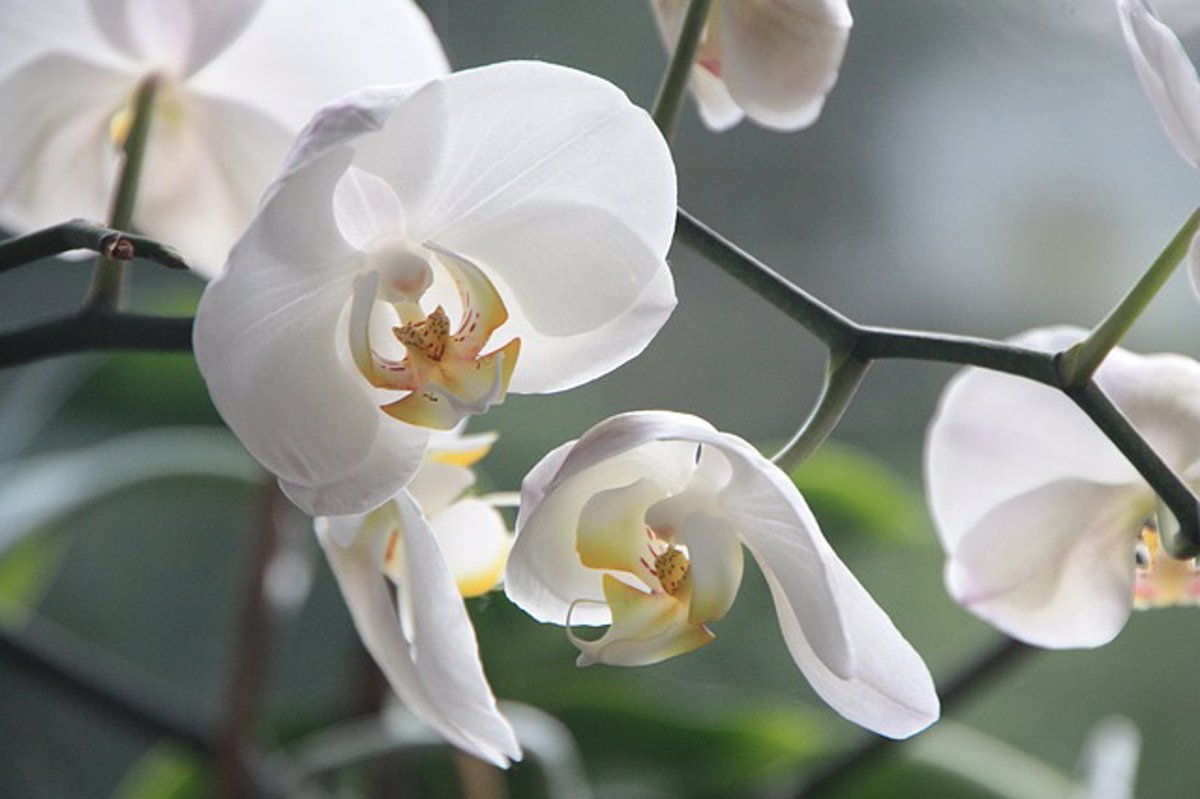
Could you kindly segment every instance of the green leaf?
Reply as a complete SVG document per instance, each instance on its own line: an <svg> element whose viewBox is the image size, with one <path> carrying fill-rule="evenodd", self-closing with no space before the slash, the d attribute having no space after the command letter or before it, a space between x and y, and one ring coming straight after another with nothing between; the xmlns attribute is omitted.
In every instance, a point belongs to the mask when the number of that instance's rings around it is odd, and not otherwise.
<svg viewBox="0 0 1200 799"><path fill-rule="evenodd" d="M828 441L792 474L792 479L812 508L824 531L831 535L849 534L901 542L914 541L924 527L924 514L922 502L917 492L882 460L862 449L833 441Z"/></svg>
<svg viewBox="0 0 1200 799"><path fill-rule="evenodd" d="M16 627L22 625L34 613L57 573L68 548L68 540L54 531L42 529L38 534L27 537L0 557L0 625Z"/></svg>
<svg viewBox="0 0 1200 799"><path fill-rule="evenodd" d="M200 759L184 750L168 744L161 744L150 748L125 776L112 794L112 799L202 799L211 795L209 774Z"/></svg>

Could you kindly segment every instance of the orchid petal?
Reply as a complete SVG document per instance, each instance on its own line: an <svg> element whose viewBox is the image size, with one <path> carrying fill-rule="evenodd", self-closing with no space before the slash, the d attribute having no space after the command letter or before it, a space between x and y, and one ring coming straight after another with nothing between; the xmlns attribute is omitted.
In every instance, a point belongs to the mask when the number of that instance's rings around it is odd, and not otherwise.
<svg viewBox="0 0 1200 799"><path fill-rule="evenodd" d="M465 499L451 505L429 519L436 539L461 595L467 597L482 595L499 584L512 543L512 537L500 513L488 503L478 499Z"/></svg>
<svg viewBox="0 0 1200 799"><path fill-rule="evenodd" d="M476 481L471 469L451 464L437 462L431 451L422 466L408 483L406 488L419 504L424 514L430 518L446 509L468 488Z"/></svg>
<svg viewBox="0 0 1200 799"><path fill-rule="evenodd" d="M622 571L643 576L652 567L645 562L653 553L648 554L648 536L645 518L648 507L663 496L662 488L650 479L643 478L627 485L599 491L592 495L581 508L576 535L576 548L581 562L586 568Z"/></svg>
<svg viewBox="0 0 1200 799"><path fill-rule="evenodd" d="M448 73L449 69L443 50L426 17L412 0L359 0L335 4L324 0L268 0L237 39L188 82L199 93L254 105L294 131L304 125L317 107L362 86L421 81Z"/></svg>
<svg viewBox="0 0 1200 799"><path fill-rule="evenodd" d="M148 233L172 244L195 271L210 279L219 274L235 241L253 216L261 194L289 149L293 133L251 106L203 97L181 98L180 119L172 119L170 113L159 114L152 123L145 158L144 177L139 190L138 226ZM196 224L197 209L203 209L205 224Z"/></svg>
<svg viewBox="0 0 1200 799"><path fill-rule="evenodd" d="M1173 32L1157 18L1144 0L1116 0L1123 34L1140 81L1158 116L1161 125L1178 152L1193 167L1200 168L1200 79L1185 50Z"/></svg>
<svg viewBox="0 0 1200 799"><path fill-rule="evenodd" d="M398 197L388 184L376 176L351 166L337 183L333 199L333 207L339 230L350 245L359 250L365 250L373 241L402 233L404 216Z"/></svg>
<svg viewBox="0 0 1200 799"><path fill-rule="evenodd" d="M849 570L826 545L821 545L827 579L833 584L848 645L854 656L854 668L847 676L840 676L829 669L826 658L814 649L814 644L795 615L795 606L786 601L787 590L780 584L777 570L770 570L766 562L759 560L775 600L785 640L792 655L817 694L836 711L849 720L890 738L906 738L926 728L939 717L939 701L930 674L920 657Z"/></svg>
<svg viewBox="0 0 1200 799"><path fill-rule="evenodd" d="M765 3L722 2L720 20L724 50L721 76L731 96L752 120L769 128L786 131L807 127L817 120L827 94L834 85L848 41L852 20L846 0L779 0Z"/></svg>
<svg viewBox="0 0 1200 799"><path fill-rule="evenodd" d="M688 624L685 604L666 594L648 594L625 584L610 575L604 575L605 601L612 611L612 626L595 642L581 639L568 629L570 640L581 651L576 665L586 666L598 663L623 666L649 665L696 649L710 642L714 636L705 628Z"/></svg>
<svg viewBox="0 0 1200 799"><path fill-rule="evenodd" d="M225 274L207 288L198 309L194 340L197 360L216 407L253 456L278 475L290 494L309 513L341 514L371 509L393 494L420 464L425 432L393 422L380 413L347 356L338 351L334 334L350 292L355 256L338 232L329 199L350 155L336 146L330 147L318 122L309 141L304 138L293 153L294 172L286 183L277 184L235 251ZM290 225L293 218L307 220L300 230ZM288 236L277 235L280 227L288 229Z"/></svg>
<svg viewBox="0 0 1200 799"><path fill-rule="evenodd" d="M404 634L379 570L378 540L362 540L345 549L319 530L319 537L343 593L360 637L406 706L460 748L503 768L522 755L510 725L499 713L479 663L478 650L470 621L432 532L411 498L402 493L395 499L401 530L399 542L405 549L405 573L396 587L411 616L411 640ZM379 531L367 531L366 539Z"/></svg>
<svg viewBox="0 0 1200 799"><path fill-rule="evenodd" d="M1126 623L1133 605L1134 545L1144 517L1154 507L1147 489L1119 488L1076 480L1054 481L999 504L966 532L950 555L946 579L951 592L959 602L1010 635L1039 646L1055 648L1099 646L1111 640Z"/></svg>
<svg viewBox="0 0 1200 799"><path fill-rule="evenodd" d="M927 435L925 472L927 495L942 543L951 552L967 529L997 504L1039 485L1062 479L1081 478L1114 485L1137 480L1137 474L1111 443L1070 400L1054 389L986 370L966 369L954 378L944 392ZM1014 340L1014 344L1050 352L1068 347L1080 338L1083 332L1069 327L1032 331Z"/></svg>
<svg viewBox="0 0 1200 799"><path fill-rule="evenodd" d="M89 7L91 0L41 0L32 3L25 0L4 0L0 5L0 77L16 66L51 51L78 56L85 53L88 60L113 70L128 71L131 61L122 53L114 48L94 20ZM50 100L53 95L47 92L44 99Z"/></svg>
<svg viewBox="0 0 1200 799"><path fill-rule="evenodd" d="M165 68L178 77L187 77L201 68L218 55L246 29L264 0L224 0L214 3L204 0L88 0L96 23L113 45L134 59L154 67Z"/></svg>
<svg viewBox="0 0 1200 799"><path fill-rule="evenodd" d="M690 624L697 625L722 618L732 605L741 583L744 563L741 542L734 527L727 520L711 516L703 512L695 512L689 516L681 527L680 540L686 545L690 562L691 596L688 619Z"/></svg>
<svg viewBox="0 0 1200 799"><path fill-rule="evenodd" d="M6 110L0 116L0 186L0 224L18 231L78 217L99 219L105 216L117 165L117 150L107 135L95 136L96 130L107 131L112 112L123 105L135 81L125 74L67 54L51 53L27 61L0 82L0 106Z"/></svg>
<svg viewBox="0 0 1200 799"><path fill-rule="evenodd" d="M729 129L745 118L742 109L734 102L720 77L708 69L697 65L691 71L690 86L697 103L698 110L705 124L712 130L719 132ZM652 6L661 36L668 52L675 53L688 6L686 0L653 0ZM705 32L705 36L712 36L718 33L718 28L710 27ZM709 21L715 16L710 9Z"/></svg>

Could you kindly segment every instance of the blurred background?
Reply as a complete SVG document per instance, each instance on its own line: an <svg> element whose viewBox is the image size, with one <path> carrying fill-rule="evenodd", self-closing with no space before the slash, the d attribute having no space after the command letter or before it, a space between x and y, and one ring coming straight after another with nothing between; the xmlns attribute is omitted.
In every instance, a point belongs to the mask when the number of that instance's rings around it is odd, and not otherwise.
<svg viewBox="0 0 1200 799"><path fill-rule="evenodd" d="M728 134L712 135L686 107L675 147L682 206L816 295L859 321L994 337L1048 324L1090 325L1100 319L1149 264L1196 205L1200 177L1172 150L1137 82L1108 0L851 0L855 23L841 75L815 127L783 135L743 124ZM198 728L219 722L265 495L254 467L221 427L190 357L170 355L72 356L0 374L0 543L25 529L37 530L0 558L0 621L11 629L46 630L89 652L88 665L131 674ZM732 613L715 627L716 642L690 655L648 669L578 668L561 628L537 625L495 594L470 602L491 684L501 699L535 706L567 726L519 708L532 734L578 747L538 745L500 788L515 796L579 795L581 774L596 797L787 796L825 758L865 738L817 701L783 647L764 582L750 569ZM1077 786L1089 740L1133 735L1105 719L1126 716L1143 737L1138 796L1192 795L1197 706L1186 681L1200 645L1192 608L1137 613L1116 642L1097 651L1032 653L963 702L947 720L845 783L836 795L1065 796ZM613 413L638 407L692 411L772 452L803 420L820 387L825 352L809 335L709 264L678 246L672 255L680 307L643 357L568 396L514 397L473 426L502 433L481 471L483 489L512 490L544 452ZM875 366L832 442L797 474L830 541L944 682L997 635L946 599L940 553L921 500L921 440L949 367L892 361ZM370 669L305 519L276 507L286 553L275 571L255 739L311 765L351 748L355 755L313 784L336 795L355 796L391 784L403 796L452 796L467 770L402 724L388 741L409 744L376 758L365 728L342 726L378 699ZM0 796L192 796L207 790L205 760L96 709L18 663L6 648L0 662ZM456 69L520 57L573 65L611 80L649 107L666 62L647 2L566 0L478 3L422 1ZM74 310L89 280L87 265L49 262L3 276L0 331ZM1199 354L1200 305L1181 270L1128 337L1132 349ZM149 312L191 314L201 288L198 279L135 268L135 306ZM1164 16L1200 52L1192 21L1164 2Z"/></svg>

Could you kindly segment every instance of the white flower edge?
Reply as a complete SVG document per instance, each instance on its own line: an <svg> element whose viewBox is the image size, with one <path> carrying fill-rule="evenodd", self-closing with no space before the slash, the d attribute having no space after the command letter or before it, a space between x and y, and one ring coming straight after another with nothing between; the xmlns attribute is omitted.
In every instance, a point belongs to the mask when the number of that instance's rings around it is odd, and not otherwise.
<svg viewBox="0 0 1200 799"><path fill-rule="evenodd" d="M644 445L678 444L681 450L701 445L715 448L726 457L732 469L727 485L719 492L720 505L767 578L788 650L816 692L835 710L853 722L895 739L910 736L932 723L938 716L938 702L931 677L920 657L828 545L808 507L790 479L745 441L721 432L697 417L664 411L626 413L599 423L577 441L556 449L530 472L523 484L516 539L505 576L505 590L511 600L539 620L564 624L572 603L580 599L603 602L599 574L583 567L573 549L574 521L583 502L599 489L628 484L643 474L630 473L631 464L641 458L639 469L662 467L663 481L669 485L676 453L656 454ZM577 620L582 604L572 616L572 623L607 624L606 612Z"/></svg>
<svg viewBox="0 0 1200 799"><path fill-rule="evenodd" d="M391 600L381 565L388 529L362 529L362 516L317 519L317 533L363 643L405 706L459 748L502 768L521 758L521 750L510 723L500 714L481 665L473 629L453 577L430 526L414 500L404 491L394 498L402 529L396 545L403 547L401 578L396 580L397 604Z"/></svg>
<svg viewBox="0 0 1200 799"><path fill-rule="evenodd" d="M1153 492L1111 442L1060 392L1019 378L979 369L966 369L949 382L927 433L925 473L930 510L947 556L946 580L949 593L964 606L1014 638L1047 648L1092 648L1108 643L1123 628L1133 607L1134 549L1142 519L1155 511ZM1176 473L1194 480L1200 457L1200 364L1179 355L1141 356L1116 348L1099 368L1095 380ZM1066 326L1029 331L1011 340L1017 345L1048 352L1059 352L1082 338L1086 331Z"/></svg>

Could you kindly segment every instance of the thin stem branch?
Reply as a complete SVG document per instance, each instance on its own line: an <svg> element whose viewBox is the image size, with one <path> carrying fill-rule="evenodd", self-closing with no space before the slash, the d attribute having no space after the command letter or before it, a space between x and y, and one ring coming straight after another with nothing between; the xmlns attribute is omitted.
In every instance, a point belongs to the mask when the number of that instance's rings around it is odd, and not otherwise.
<svg viewBox="0 0 1200 799"><path fill-rule="evenodd" d="M1116 446L1147 481L1174 515L1176 524L1160 524L1165 547L1174 558L1189 559L1200 555L1200 503L1187 484L1177 477L1097 384L1090 381L1082 386L1065 388L1064 392L1075 402ZM1172 479L1164 479L1164 475L1170 475Z"/></svg>
<svg viewBox="0 0 1200 799"><path fill-rule="evenodd" d="M0 335L0 369L55 356L86 351L131 350L161 352L190 352L193 319L150 316L85 310L69 316Z"/></svg>
<svg viewBox="0 0 1200 799"><path fill-rule="evenodd" d="M130 231L153 112L154 103L160 80L154 73L143 79L135 95L131 125L123 143L123 161L110 212L109 226L120 231ZM121 307L125 268L125 261L102 255L97 261L91 288L83 307L107 310L117 310Z"/></svg>
<svg viewBox="0 0 1200 799"><path fill-rule="evenodd" d="M991 340L937 333L900 330L876 327L862 327L851 348L854 355L866 360L899 359L912 359L974 366L1027 378L1057 388L1061 382L1055 355Z"/></svg>
<svg viewBox="0 0 1200 799"><path fill-rule="evenodd" d="M197 714L180 708L160 695L166 692L156 690L146 674L137 673L109 653L97 649L45 620L35 618L18 631L0 625L0 658L67 693L152 738L167 737L191 747L204 755L214 755L217 745L213 732L196 723Z"/></svg>
<svg viewBox="0 0 1200 799"><path fill-rule="evenodd" d="M251 735L263 679L271 633L270 610L264 591L267 572L278 546L279 536L278 515L282 512L280 492L274 480L268 480L261 490L256 536L238 629L232 652L232 666L226 691L224 717L219 736L216 757L216 795L231 799L247 795L247 776L244 758Z"/></svg>
<svg viewBox="0 0 1200 799"><path fill-rule="evenodd" d="M858 334L858 326L848 318L818 300L680 208L677 215L676 238L706 258L803 326L835 352L848 350Z"/></svg>
<svg viewBox="0 0 1200 799"><path fill-rule="evenodd" d="M839 359L831 356L825 383L821 396L809 417L793 438L773 459L777 466L789 474L808 458L825 440L837 425L851 402L868 370L871 362L853 357Z"/></svg>
<svg viewBox="0 0 1200 799"><path fill-rule="evenodd" d="M0 242L0 274L29 263L76 249L87 249L109 258L122 261L145 259L170 269L183 270L189 269L182 257L171 248L149 238L128 234L81 219L76 219L18 237Z"/></svg>
<svg viewBox="0 0 1200 799"><path fill-rule="evenodd" d="M652 117L668 143L673 140L687 87L689 77L707 21L711 0L691 0L687 11L676 47L672 54L653 108Z"/></svg>
<svg viewBox="0 0 1200 799"><path fill-rule="evenodd" d="M945 682L940 694L942 715L947 715L988 682L997 678L1027 655L1039 650L1014 640L1005 638L989 646ZM872 736L834 759L808 777L796 795L796 799L814 799L828 794L863 767L879 757L894 753L905 745L905 741L895 741L878 736Z"/></svg>
<svg viewBox="0 0 1200 799"><path fill-rule="evenodd" d="M1066 385L1082 385L1090 379L1106 356L1122 339L1185 257L1200 225L1200 210L1196 210L1188 219L1163 251L1137 283L1109 314L1084 339L1066 352L1059 363Z"/></svg>

